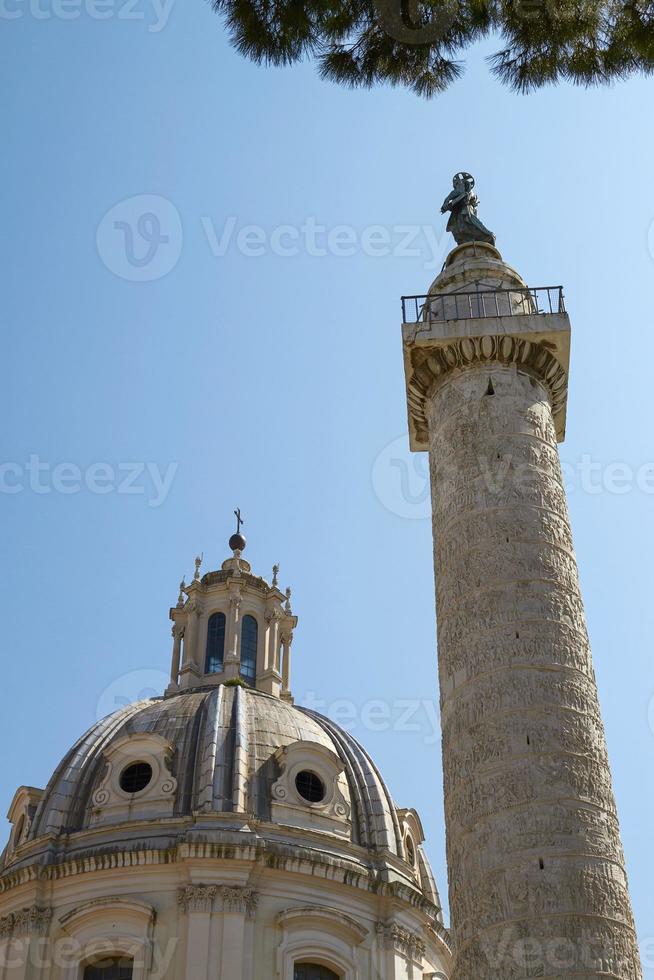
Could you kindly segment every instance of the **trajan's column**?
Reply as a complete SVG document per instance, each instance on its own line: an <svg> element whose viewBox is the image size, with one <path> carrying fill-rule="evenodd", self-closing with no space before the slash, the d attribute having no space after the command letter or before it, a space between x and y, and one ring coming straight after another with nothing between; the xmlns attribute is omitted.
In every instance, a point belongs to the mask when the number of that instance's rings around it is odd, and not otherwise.
<svg viewBox="0 0 654 980"><path fill-rule="evenodd" d="M403 337L411 449L430 453L450 910L455 949L453 980L517 980L521 978L640 978L641 972L614 799L557 446L564 437L570 328L560 288L530 290L494 247L494 237L477 218L473 178L461 172L443 206L457 243L426 297L404 298Z"/></svg>

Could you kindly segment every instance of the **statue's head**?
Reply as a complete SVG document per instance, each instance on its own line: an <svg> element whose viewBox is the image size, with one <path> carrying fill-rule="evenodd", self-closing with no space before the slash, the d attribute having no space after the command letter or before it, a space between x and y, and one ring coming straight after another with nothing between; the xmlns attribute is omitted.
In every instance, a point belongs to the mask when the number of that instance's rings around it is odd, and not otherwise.
<svg viewBox="0 0 654 980"><path fill-rule="evenodd" d="M475 187L475 181L471 174L464 172L459 172L453 176L453 186L455 190L464 189L469 192Z"/></svg>

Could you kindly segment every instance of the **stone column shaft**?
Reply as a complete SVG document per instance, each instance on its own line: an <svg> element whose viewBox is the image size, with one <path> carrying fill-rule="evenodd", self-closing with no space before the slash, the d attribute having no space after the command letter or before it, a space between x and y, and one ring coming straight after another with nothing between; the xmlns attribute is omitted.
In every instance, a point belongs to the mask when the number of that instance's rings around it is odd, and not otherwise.
<svg viewBox="0 0 654 980"><path fill-rule="evenodd" d="M284 693L288 694L290 690L291 658L291 653L292 637L283 633L281 642L282 660L282 688Z"/></svg>
<svg viewBox="0 0 654 980"><path fill-rule="evenodd" d="M171 674L170 683L176 685L179 677L181 649L181 645L183 626L175 624L172 628L173 642L173 648L171 664Z"/></svg>
<svg viewBox="0 0 654 980"><path fill-rule="evenodd" d="M189 885L179 890L179 905L186 918L186 962L184 976L190 980L210 980L210 956L213 902L218 892L217 886Z"/></svg>
<svg viewBox="0 0 654 980"><path fill-rule="evenodd" d="M610 775L548 394L536 380L512 367L497 364L471 367L435 390L429 405L429 420L445 792L451 910L457 952L455 980L481 980L498 974L493 965L509 936L508 959L499 963L502 978L529 976L529 964L538 965L538 976L562 977L569 974L637 978L640 974Z"/></svg>

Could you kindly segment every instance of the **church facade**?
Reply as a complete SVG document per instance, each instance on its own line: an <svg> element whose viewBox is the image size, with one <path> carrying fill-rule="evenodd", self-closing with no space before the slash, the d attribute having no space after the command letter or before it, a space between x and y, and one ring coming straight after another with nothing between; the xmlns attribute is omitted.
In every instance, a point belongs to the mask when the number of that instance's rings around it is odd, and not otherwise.
<svg viewBox="0 0 654 980"><path fill-rule="evenodd" d="M444 926L439 894L423 848L424 833L416 810L396 805L373 760L353 737L327 718L295 704L291 692L291 652L296 621L289 590L280 591L276 566L270 581L252 573L239 527L221 568L201 574L201 561L170 612L172 633L171 682L162 696L130 705L99 721L67 752L44 789L20 786L9 810L11 833L0 863L0 980L504 980L569 978L639 980L641 972L613 793L557 448L565 433L570 331L561 289L532 290L504 260L477 216L471 175L459 174L444 207L458 243L425 297L405 297L402 327L411 448L430 456L451 932Z"/></svg>

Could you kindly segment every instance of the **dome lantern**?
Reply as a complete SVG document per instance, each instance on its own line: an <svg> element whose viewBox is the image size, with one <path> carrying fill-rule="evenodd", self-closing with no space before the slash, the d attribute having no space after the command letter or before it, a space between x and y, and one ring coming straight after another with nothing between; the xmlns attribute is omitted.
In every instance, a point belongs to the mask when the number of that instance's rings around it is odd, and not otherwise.
<svg viewBox="0 0 654 980"><path fill-rule="evenodd" d="M222 563L220 570L208 572L201 576L198 569L190 586L182 583L179 602L171 610L173 645L170 684L166 693L170 695L183 690L226 683L243 683L262 692L290 701L290 660L293 632L298 622L290 603L290 588L283 593L278 586L278 565L273 566L272 584L262 577L252 574L251 565L241 556L246 543L240 531L242 519L237 509L237 530L229 542L233 555Z"/></svg>

